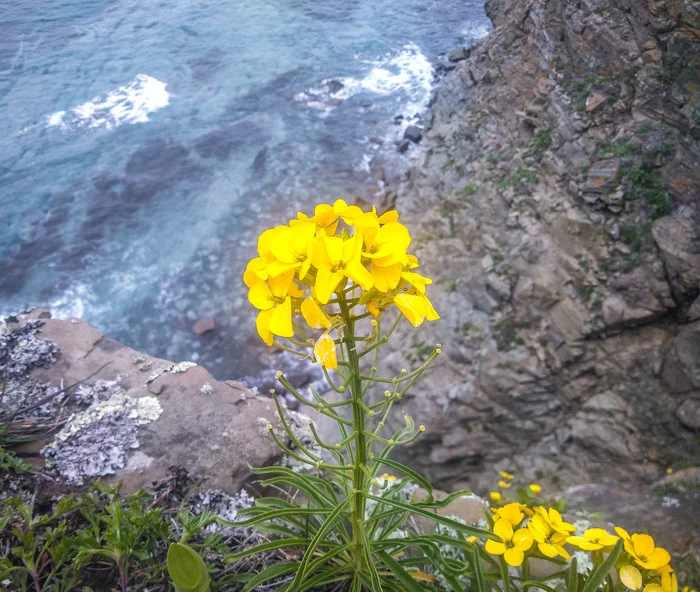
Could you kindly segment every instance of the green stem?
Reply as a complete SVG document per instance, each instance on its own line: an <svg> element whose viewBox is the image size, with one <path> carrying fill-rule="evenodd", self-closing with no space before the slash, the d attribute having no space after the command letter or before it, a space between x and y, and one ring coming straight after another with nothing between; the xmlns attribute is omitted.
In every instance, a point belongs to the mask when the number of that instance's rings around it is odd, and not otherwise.
<svg viewBox="0 0 700 592"><path fill-rule="evenodd" d="M352 524L352 551L356 576L363 571L366 559L364 527L366 476L363 470L367 463L367 441L365 433L365 411L362 406L362 384L357 350L355 341L354 324L345 294L341 293L339 297L339 302L341 314L345 323L345 348L347 355L352 400L353 426L355 437L355 452L353 465L352 488L353 501L351 518Z"/></svg>

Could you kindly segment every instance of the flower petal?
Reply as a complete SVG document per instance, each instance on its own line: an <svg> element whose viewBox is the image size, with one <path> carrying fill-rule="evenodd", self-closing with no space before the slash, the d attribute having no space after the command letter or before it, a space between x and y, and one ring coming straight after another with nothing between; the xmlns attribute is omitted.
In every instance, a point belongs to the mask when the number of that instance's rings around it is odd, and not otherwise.
<svg viewBox="0 0 700 592"><path fill-rule="evenodd" d="M642 575L636 567L632 565L624 565L619 572L621 582L629 589L636 591L640 589L642 585Z"/></svg>
<svg viewBox="0 0 700 592"><path fill-rule="evenodd" d="M279 305L274 308L269 323L269 330L274 334L283 337L293 337L294 333L292 322L292 318L291 297L287 296L282 304Z"/></svg>
<svg viewBox="0 0 700 592"><path fill-rule="evenodd" d="M269 329L269 325L270 319L274 311L275 310L271 308L266 310L262 310L258 315L256 319L256 330L263 341L270 347L273 343L273 335Z"/></svg>
<svg viewBox="0 0 700 592"><path fill-rule="evenodd" d="M513 536L513 526L508 520L500 519L495 522L493 529L493 532L504 541L506 542L511 540Z"/></svg>
<svg viewBox="0 0 700 592"><path fill-rule="evenodd" d="M488 539L485 544L485 550L489 553L495 555L500 555L504 553L506 549L505 544L497 542L491 539Z"/></svg>
<svg viewBox="0 0 700 592"><path fill-rule="evenodd" d="M314 354L319 364L328 369L337 369L337 358L336 347L333 339L326 330L316 342L314 346Z"/></svg>
<svg viewBox="0 0 700 592"><path fill-rule="evenodd" d="M302 315L308 325L312 328L316 329L323 328L327 329L331 327L331 323L325 313L318 304L315 299L309 297L304 299L300 307Z"/></svg>
<svg viewBox="0 0 700 592"><path fill-rule="evenodd" d="M524 559L524 551L516 547L506 549L504 554L504 558L507 564L513 567L518 567L523 563Z"/></svg>

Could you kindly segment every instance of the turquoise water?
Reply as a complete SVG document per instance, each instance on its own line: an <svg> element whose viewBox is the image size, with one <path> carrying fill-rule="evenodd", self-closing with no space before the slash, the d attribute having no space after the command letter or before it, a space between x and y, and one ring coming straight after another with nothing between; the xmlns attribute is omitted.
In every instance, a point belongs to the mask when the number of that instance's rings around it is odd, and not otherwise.
<svg viewBox="0 0 700 592"><path fill-rule="evenodd" d="M436 82L433 70L440 54L484 35L490 27L480 0L179 0L159 1L128 0L0 0L0 313L31 305L49 307L57 317L80 316L114 338L152 355L204 363L218 378L250 374L258 355L249 307L239 278L261 230L318 201L369 194L380 166L388 177L398 177L418 148L400 156L394 147L404 128L426 109ZM192 334L192 323L205 315L216 315L217 331L200 339Z"/></svg>

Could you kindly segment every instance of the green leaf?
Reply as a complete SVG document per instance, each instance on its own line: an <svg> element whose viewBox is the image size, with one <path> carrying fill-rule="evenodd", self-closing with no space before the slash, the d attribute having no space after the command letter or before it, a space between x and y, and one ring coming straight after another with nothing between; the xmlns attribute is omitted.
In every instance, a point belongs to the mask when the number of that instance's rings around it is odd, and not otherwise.
<svg viewBox="0 0 700 592"><path fill-rule="evenodd" d="M321 543L326 534L338 520L343 512L345 511L345 507L352 498L348 497L342 502L331 512L310 543L299 566L299 569L289 589L293 590L303 582L308 570L309 563L317 546Z"/></svg>
<svg viewBox="0 0 700 592"><path fill-rule="evenodd" d="M408 477L418 483L422 487L427 490L429 497L426 501L429 503L433 501L433 489L431 484L424 478L416 472L401 463L385 458L375 461L379 464L383 464L391 467L403 473Z"/></svg>
<svg viewBox="0 0 700 592"><path fill-rule="evenodd" d="M569 568L567 572L566 580L567 584L567 592L578 592L578 581L577 558L573 557Z"/></svg>
<svg viewBox="0 0 700 592"><path fill-rule="evenodd" d="M412 513L418 514L426 517L434 521L464 533L488 539L499 540L493 533L480 528L466 525L459 522L439 515L425 508L442 507L443 501L438 504L411 504L391 499L378 497L370 494L365 494L366 498Z"/></svg>
<svg viewBox="0 0 700 592"><path fill-rule="evenodd" d="M583 592L595 592L608 574L612 570L622 551L623 544L623 540L619 539L604 561L596 568L590 574L587 582L582 591Z"/></svg>
<svg viewBox="0 0 700 592"><path fill-rule="evenodd" d="M485 578L484 579L483 567L478 546L475 546L471 554L471 560L474 571L474 577L476 585L476 592L488 592L487 584Z"/></svg>
<svg viewBox="0 0 700 592"><path fill-rule="evenodd" d="M555 589L546 585L541 582L533 581L526 581L521 584L521 589L522 587L523 592L531 588L537 588L546 592L558 592Z"/></svg>
<svg viewBox="0 0 700 592"><path fill-rule="evenodd" d="M501 578L503 585L503 592L510 592L510 574L508 566L503 556L500 557L501 569Z"/></svg>
<svg viewBox="0 0 700 592"><path fill-rule="evenodd" d="M309 544L309 540L304 538L291 538L289 539L281 539L253 546L239 552L227 555L221 559L223 563L234 563L246 557L260 553L283 548L304 547Z"/></svg>
<svg viewBox="0 0 700 592"><path fill-rule="evenodd" d="M169 575L178 592L205 592L209 591L210 581L206 565L199 555L192 549L186 545L179 543L172 543L168 551L166 564Z"/></svg>
<svg viewBox="0 0 700 592"><path fill-rule="evenodd" d="M267 581L287 574L295 571L299 568L299 563L295 561L287 562L277 563L272 565L250 578L241 592L249 592L261 584Z"/></svg>
<svg viewBox="0 0 700 592"><path fill-rule="evenodd" d="M383 551L379 551L377 555L382 561L392 572L401 583L406 591L407 592L423 592L423 587L418 584L402 566L399 562L395 560L387 553Z"/></svg>

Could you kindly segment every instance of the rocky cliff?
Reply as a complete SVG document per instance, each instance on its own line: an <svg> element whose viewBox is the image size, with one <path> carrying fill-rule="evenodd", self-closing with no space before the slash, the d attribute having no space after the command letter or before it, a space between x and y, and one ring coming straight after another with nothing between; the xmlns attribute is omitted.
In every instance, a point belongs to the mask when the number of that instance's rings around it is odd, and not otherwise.
<svg viewBox="0 0 700 592"><path fill-rule="evenodd" d="M413 465L442 487L466 486L486 490L500 467L528 478L569 484L597 480L648 481L662 474L665 467L697 464L700 423L700 114L700 6L690 0L486 0L495 30L470 50L444 80L426 122L422 154L399 193L399 207L412 230L418 257L436 282L430 294L444 319L415 334L406 329L399 340L407 345L386 361L390 373L423 359L430 343L441 342L445 353L404 407L429 430L413 450L403 452Z"/></svg>

